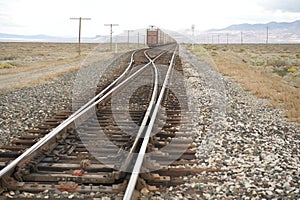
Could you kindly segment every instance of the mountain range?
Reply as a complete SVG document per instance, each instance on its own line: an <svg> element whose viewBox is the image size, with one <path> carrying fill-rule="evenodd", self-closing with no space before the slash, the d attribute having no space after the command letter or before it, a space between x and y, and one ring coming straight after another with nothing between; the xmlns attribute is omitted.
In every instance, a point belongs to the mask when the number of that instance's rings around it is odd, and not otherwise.
<svg viewBox="0 0 300 200"><path fill-rule="evenodd" d="M201 43L240 43L267 43L265 42L272 43L300 43L300 20L292 22L272 22L264 24L248 24L246 23L242 24L232 25L222 29L213 29L197 34L195 40Z"/></svg>
<svg viewBox="0 0 300 200"><path fill-rule="evenodd" d="M0 42L54 42L73 43L78 42L78 38L76 37L61 37L57 36L39 35L20 35L14 34L0 33ZM129 36L130 36L129 41L129 42L134 43L145 43L145 41L146 29L135 29L137 30L130 31ZM110 36L108 35L97 35L94 37L83 37L81 38L81 42L86 43L106 43L110 41ZM127 43L128 41L128 31L123 31L125 32L113 36L113 41L116 42L116 41L120 43Z"/></svg>
<svg viewBox="0 0 300 200"><path fill-rule="evenodd" d="M292 22L272 22L264 24L236 24L220 29L213 29L201 32L195 31L194 37L191 29L186 29L180 30L176 32L172 31L166 31L179 42L188 43L216 44L221 43L257 43L300 43L300 20Z"/></svg>
<svg viewBox="0 0 300 200"><path fill-rule="evenodd" d="M179 42L189 43L193 42L200 43L264 43L268 42L271 43L300 43L300 20L292 22L272 22L264 24L236 24L220 29L212 29L207 31L197 32L193 37L191 29L186 29L177 31L163 30L173 37ZM79 38L73 37L63 37L43 35L19 35L3 33L0 33L0 42L77 42ZM130 33L130 41L135 43L139 42L141 43L145 42L146 29L137 29ZM94 37L83 37L81 41L89 43L98 43L109 42L111 36L107 35L98 35ZM114 36L114 41L123 42L128 42L128 34L125 30L123 33Z"/></svg>
<svg viewBox="0 0 300 200"><path fill-rule="evenodd" d="M78 38L74 37L61 37L57 36L39 35L20 35L14 34L0 33L0 42L59 42L70 43L77 42L78 40ZM109 40L109 36L105 36L97 35L99 36L91 37L83 37L81 41L84 42L90 43L99 42L105 42Z"/></svg>
<svg viewBox="0 0 300 200"><path fill-rule="evenodd" d="M247 30L251 31L252 30L257 30L266 29L266 27L268 27L274 29L274 30L279 29L287 29L290 31L298 31L299 33L300 27L300 20L296 20L298 21L290 22L272 22L265 24L250 24L246 23L237 25L232 25L224 29L219 29L222 30Z"/></svg>

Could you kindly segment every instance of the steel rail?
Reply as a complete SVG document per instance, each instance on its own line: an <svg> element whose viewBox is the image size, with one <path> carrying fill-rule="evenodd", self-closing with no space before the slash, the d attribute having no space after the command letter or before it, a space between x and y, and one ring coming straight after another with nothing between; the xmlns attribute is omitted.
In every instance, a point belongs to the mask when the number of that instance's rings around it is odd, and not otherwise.
<svg viewBox="0 0 300 200"><path fill-rule="evenodd" d="M134 61L133 57L137 50L136 50L132 53L130 62L128 66L121 76L119 77L103 90L87 103L74 113L71 115L59 125L56 127L49 133L19 156L0 171L0 178L11 170L17 166L17 164L23 160L28 156L29 156L38 149L45 144L56 135L65 128L72 123L82 115L87 112L93 107L102 101L126 83L128 82L144 70L145 70L147 66L151 64L151 62L150 62L146 64L140 69L128 77L122 82L120 83L112 89L113 86L125 76L131 68ZM110 89L111 89L112 90L108 91ZM105 94L103 93L108 92Z"/></svg>
<svg viewBox="0 0 300 200"><path fill-rule="evenodd" d="M151 132L153 128L156 117L165 92L166 87L167 87L171 71L178 46L176 45L175 49L170 62L167 73L166 74L163 85L153 111L151 117L150 121L145 133L143 142L142 144L135 164L129 181L123 198L125 200L130 200L132 197L137 181L143 162L147 147L147 146L149 142Z"/></svg>
<svg viewBox="0 0 300 200"><path fill-rule="evenodd" d="M154 62L162 55L166 53L166 51L163 52L153 59L152 59L147 55L147 51L148 50L144 51L144 54L149 61L152 65L152 68L154 72L153 82L153 86L154 85L152 94L151 99L148 106L137 134L135 138L134 142L125 160L125 163L122 165L121 170L122 171L126 171L130 170L128 168L130 164L132 161L133 157L138 145L139 140L144 132L145 128L146 128L147 122L153 110L155 104L158 91L158 73L157 68Z"/></svg>
<svg viewBox="0 0 300 200"><path fill-rule="evenodd" d="M105 98L118 88L119 88L126 83L131 79L137 75L147 67L151 62L150 62L143 67L139 70L127 78L127 79L120 83L114 88L104 95L104 93L108 91L110 89L130 70L132 65L134 61L133 57L137 50L136 50L132 53L130 62L127 68L122 74L120 77L119 77L103 90L87 103L74 113L71 115L59 125L56 127L49 133L19 156L0 171L0 178L14 168L20 162L24 159L42 146L56 135L65 128L72 123L84 113L85 113L89 110L94 106L105 99Z"/></svg>
<svg viewBox="0 0 300 200"><path fill-rule="evenodd" d="M134 63L134 56L137 50L136 50L131 54L131 58L129 63L126 69L120 76L104 89L94 97L87 103L80 108L74 113L66 120L63 123L69 119L70 119L78 114L83 110L94 102L108 90L112 87L126 75L131 68L133 63Z"/></svg>
<svg viewBox="0 0 300 200"><path fill-rule="evenodd" d="M153 109L153 107L155 104L156 99L158 91L158 71L156 66L154 63L159 57L165 53L165 52L162 53L152 60L146 53L146 50L144 53L145 55L152 65L154 72L154 88L152 94L151 99L149 103L148 107L144 116L140 127L135 140L131 149L129 153L132 154L136 148L137 146L138 140L141 136L146 126L148 120L150 116Z"/></svg>

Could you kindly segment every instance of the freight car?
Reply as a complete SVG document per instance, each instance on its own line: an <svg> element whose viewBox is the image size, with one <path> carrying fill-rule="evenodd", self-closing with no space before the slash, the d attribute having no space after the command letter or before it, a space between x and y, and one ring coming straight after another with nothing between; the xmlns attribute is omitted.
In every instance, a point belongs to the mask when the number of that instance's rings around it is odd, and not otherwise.
<svg viewBox="0 0 300 200"><path fill-rule="evenodd" d="M147 44L149 47L153 47L166 44L177 42L167 34L162 31L156 27L154 26L149 26L149 28L147 30Z"/></svg>

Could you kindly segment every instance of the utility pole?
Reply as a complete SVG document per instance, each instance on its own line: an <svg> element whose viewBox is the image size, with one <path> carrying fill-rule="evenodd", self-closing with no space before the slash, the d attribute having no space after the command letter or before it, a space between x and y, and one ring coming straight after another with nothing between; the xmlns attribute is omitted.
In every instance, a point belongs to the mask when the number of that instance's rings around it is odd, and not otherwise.
<svg viewBox="0 0 300 200"><path fill-rule="evenodd" d="M269 27L267 25L267 33L266 40L266 44L268 44L269 36Z"/></svg>
<svg viewBox="0 0 300 200"><path fill-rule="evenodd" d="M114 26L118 26L118 24L104 24L104 26L110 26L110 51L112 51L112 36L113 32L112 27Z"/></svg>
<svg viewBox="0 0 300 200"><path fill-rule="evenodd" d="M241 32L241 44L243 44L243 32Z"/></svg>
<svg viewBox="0 0 300 200"><path fill-rule="evenodd" d="M139 31L138 34L138 39L137 37L138 41L138 49L139 47Z"/></svg>
<svg viewBox="0 0 300 200"><path fill-rule="evenodd" d="M84 18L80 17L78 18L70 18L70 20L79 20L79 30L78 45L78 51L80 57L81 54L81 20L91 20L91 18Z"/></svg>
<svg viewBox="0 0 300 200"><path fill-rule="evenodd" d="M192 41L192 49L194 49L194 38L195 40L194 35L195 27L194 23L191 28L192 30L192 38L193 36Z"/></svg>
<svg viewBox="0 0 300 200"><path fill-rule="evenodd" d="M133 32L133 30L127 30L128 36L127 41L127 45L129 48L129 44L130 32Z"/></svg>
<svg viewBox="0 0 300 200"><path fill-rule="evenodd" d="M118 39L119 38L115 37L115 55L117 55L118 51Z"/></svg>
<svg viewBox="0 0 300 200"><path fill-rule="evenodd" d="M227 46L228 44L228 40L229 42L228 37L229 39L229 34L228 33L226 34L227 38Z"/></svg>

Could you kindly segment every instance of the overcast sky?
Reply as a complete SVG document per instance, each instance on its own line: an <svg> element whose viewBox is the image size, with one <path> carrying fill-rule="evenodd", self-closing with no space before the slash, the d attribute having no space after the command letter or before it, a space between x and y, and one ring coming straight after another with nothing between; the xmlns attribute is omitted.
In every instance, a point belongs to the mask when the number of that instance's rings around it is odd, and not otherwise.
<svg viewBox="0 0 300 200"><path fill-rule="evenodd" d="M27 35L44 34L56 36L77 36L78 26L78 22L74 20L70 20L70 17L91 17L91 21L82 21L82 36L92 36L103 34L109 34L109 27L105 27L104 24L113 23L120 25L114 28L116 34L124 30L133 29L146 28L150 25L155 25L161 28L172 30L187 29L194 23L196 31L206 30L216 28L224 28L232 24L247 23L264 23L272 21L294 21L300 19L300 0L187 0L183 1L179 0L153 0L149 1L141 0L0 0L0 33L22 34Z"/></svg>

